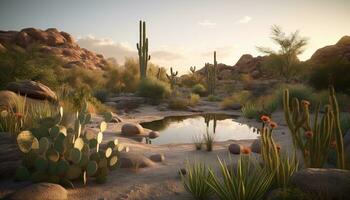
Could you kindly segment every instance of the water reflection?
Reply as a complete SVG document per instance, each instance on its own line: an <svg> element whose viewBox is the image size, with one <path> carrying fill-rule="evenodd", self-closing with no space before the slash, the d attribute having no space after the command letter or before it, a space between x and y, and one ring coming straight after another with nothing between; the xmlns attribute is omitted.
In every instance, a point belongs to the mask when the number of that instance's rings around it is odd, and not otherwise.
<svg viewBox="0 0 350 200"><path fill-rule="evenodd" d="M186 116L174 117L168 117L162 120L155 121L141 124L143 127L160 132L160 137L152 140L153 144L185 143L193 143L193 137L204 134L207 130L215 133L215 141L225 141L231 139L255 139L257 136L257 131L253 128L245 124L241 124L234 120L234 116L225 115L221 114L205 114L203 115Z"/></svg>

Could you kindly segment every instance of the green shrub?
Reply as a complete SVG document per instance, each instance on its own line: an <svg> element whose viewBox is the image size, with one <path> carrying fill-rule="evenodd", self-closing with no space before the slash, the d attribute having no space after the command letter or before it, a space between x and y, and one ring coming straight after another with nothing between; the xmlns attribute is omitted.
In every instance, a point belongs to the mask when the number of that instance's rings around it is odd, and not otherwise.
<svg viewBox="0 0 350 200"><path fill-rule="evenodd" d="M149 98L154 100L157 101L161 100L170 95L171 91L169 85L164 82L158 80L153 78L146 78L142 80L141 80L138 87L137 94L140 96Z"/></svg>
<svg viewBox="0 0 350 200"><path fill-rule="evenodd" d="M189 103L188 99L183 98L179 97L175 97L170 99L169 99L168 103L168 107L171 109L176 110L186 110L188 108L189 104Z"/></svg>
<svg viewBox="0 0 350 200"><path fill-rule="evenodd" d="M214 95L209 95L208 97L208 101L215 102L213 101L218 101L222 100L218 97Z"/></svg>
<svg viewBox="0 0 350 200"><path fill-rule="evenodd" d="M206 93L206 88L201 84L197 84L193 86L192 89L192 93L199 94L197 95L204 96Z"/></svg>
<svg viewBox="0 0 350 200"><path fill-rule="evenodd" d="M199 103L200 99L200 96L197 94L192 94L190 95L189 104L191 106L195 106Z"/></svg>
<svg viewBox="0 0 350 200"><path fill-rule="evenodd" d="M249 103L244 105L243 106L241 109L243 116L249 119L259 119L261 112L261 110L257 108L257 106L255 104Z"/></svg>
<svg viewBox="0 0 350 200"><path fill-rule="evenodd" d="M213 190L220 200L230 200L234 199L241 200L261 200L270 188L274 174L269 172L268 170L260 166L255 160L251 160L248 156L241 156L235 170L234 165L228 166L225 161L221 161L219 158L221 177L218 177L215 172L211 169L209 169L209 172L212 177L208 182L209 185Z"/></svg>
<svg viewBox="0 0 350 200"><path fill-rule="evenodd" d="M194 162L191 166L188 162L186 168L187 174L182 176L181 175L183 184L187 192L188 191L192 195L194 199L199 200L203 200L207 199L211 196L213 192L211 188L211 187L206 183L211 181L211 177L209 173L208 172L208 167L203 164L196 162Z"/></svg>
<svg viewBox="0 0 350 200"><path fill-rule="evenodd" d="M312 68L309 81L312 86L317 89L327 89L329 85L333 85L336 90L336 91L345 93L350 94L350 75L349 71L350 67L350 62L344 59L345 60L333 60L326 63L326 64L315 66Z"/></svg>
<svg viewBox="0 0 350 200"><path fill-rule="evenodd" d="M221 107L224 108L229 108L233 105L235 104L239 104L241 105L245 104L250 100L251 96L252 96L250 91L244 90L236 93L235 93L228 97L223 100L220 104Z"/></svg>
<svg viewBox="0 0 350 200"><path fill-rule="evenodd" d="M193 142L195 146L196 150L201 150L202 148L203 143L203 139L202 135L195 135L193 138Z"/></svg>
<svg viewBox="0 0 350 200"><path fill-rule="evenodd" d="M209 132L208 128L206 131L206 133L204 133L203 138L204 144L206 145L206 149L207 151L211 151L213 150L213 146L215 139L215 134L213 132Z"/></svg>

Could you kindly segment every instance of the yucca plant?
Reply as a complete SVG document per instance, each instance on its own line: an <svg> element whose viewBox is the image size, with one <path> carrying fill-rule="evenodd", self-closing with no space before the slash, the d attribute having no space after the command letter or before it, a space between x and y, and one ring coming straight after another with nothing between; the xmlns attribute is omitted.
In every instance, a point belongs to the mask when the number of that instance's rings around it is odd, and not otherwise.
<svg viewBox="0 0 350 200"><path fill-rule="evenodd" d="M213 192L211 188L207 183L211 181L212 176L210 176L207 166L204 164L196 162L196 161L192 164L190 164L187 160L187 168L186 166L187 175L182 175L181 173L181 178L185 189L192 195L194 199L199 200L203 200L207 199L211 196Z"/></svg>
<svg viewBox="0 0 350 200"><path fill-rule="evenodd" d="M277 124L271 120L268 116L262 116L261 119L263 121L263 125L260 132L261 134L261 154L264 164L270 172L275 174L273 182L274 185L281 188L286 188L290 182L290 178L298 169L299 164L294 153L290 158L287 154L282 155L280 152L281 146L277 145L272 136L273 129L277 127Z"/></svg>
<svg viewBox="0 0 350 200"><path fill-rule="evenodd" d="M297 98L292 99L292 104L290 107L289 91L285 89L283 102L284 108L285 119L292 135L294 147L302 151L304 160L307 167L323 167L326 162L331 149L335 149L337 157L337 167L345 170L345 159L342 134L340 123L339 110L334 88L330 86L329 91L329 104L325 106L324 113L322 117L319 116L320 108L320 103L316 107L313 123L310 117L309 109L310 103L304 100L300 102Z"/></svg>
<svg viewBox="0 0 350 200"><path fill-rule="evenodd" d="M221 177L217 176L212 169L209 169L209 172L212 177L207 183L213 190L220 200L257 200L262 199L265 194L269 189L273 180L274 174L264 167L260 166L255 160L250 159L250 157L246 155L240 157L238 161L236 169L232 166L229 168L226 162L219 159Z"/></svg>
<svg viewBox="0 0 350 200"><path fill-rule="evenodd" d="M193 138L193 142L195 146L196 150L201 150L202 148L203 143L203 139L202 135L195 135Z"/></svg>
<svg viewBox="0 0 350 200"><path fill-rule="evenodd" d="M243 105L241 109L241 111L244 117L249 118L247 119L251 119L258 118L259 116L260 111L255 104L250 103L246 103L248 104Z"/></svg>
<svg viewBox="0 0 350 200"><path fill-rule="evenodd" d="M213 133L209 132L208 127L206 130L206 134L205 132L203 136L204 144L206 145L206 149L207 151L211 151L213 150L213 146L215 139L215 135Z"/></svg>

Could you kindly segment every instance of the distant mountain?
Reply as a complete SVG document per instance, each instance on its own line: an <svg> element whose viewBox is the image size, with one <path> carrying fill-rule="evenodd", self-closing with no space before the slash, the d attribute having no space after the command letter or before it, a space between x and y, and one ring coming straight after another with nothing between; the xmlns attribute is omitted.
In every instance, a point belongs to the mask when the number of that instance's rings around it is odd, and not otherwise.
<svg viewBox="0 0 350 200"><path fill-rule="evenodd" d="M315 52L307 62L310 62L314 64L323 64L331 61L337 59L346 59L350 62L350 36L343 36L336 44L327 46L319 49Z"/></svg>
<svg viewBox="0 0 350 200"><path fill-rule="evenodd" d="M34 45L38 46L40 52L47 54L56 56L64 62L63 67L67 68L80 67L93 70L98 69L103 69L107 66L107 62L101 54L97 54L86 49L82 48L76 43L71 35L65 32L56 30L55 28L50 28L44 31L39 29L31 28L26 28L19 31L0 31L0 52L3 52L9 50L14 47L18 48L19 47L25 50Z"/></svg>

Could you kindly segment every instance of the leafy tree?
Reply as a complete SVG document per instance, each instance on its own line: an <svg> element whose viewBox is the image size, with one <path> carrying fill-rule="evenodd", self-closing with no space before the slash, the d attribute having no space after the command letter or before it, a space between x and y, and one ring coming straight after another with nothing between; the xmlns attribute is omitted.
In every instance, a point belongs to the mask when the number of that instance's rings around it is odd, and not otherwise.
<svg viewBox="0 0 350 200"><path fill-rule="evenodd" d="M293 74L294 69L292 69L300 63L297 56L301 54L304 50L304 48L307 44L308 39L300 36L298 30L288 35L282 31L281 27L274 25L271 29L271 40L279 46L279 50L277 51L267 47L256 47L260 52L265 53L270 55L270 61L273 61L272 67L277 69L279 75L283 77L287 82L289 82Z"/></svg>

